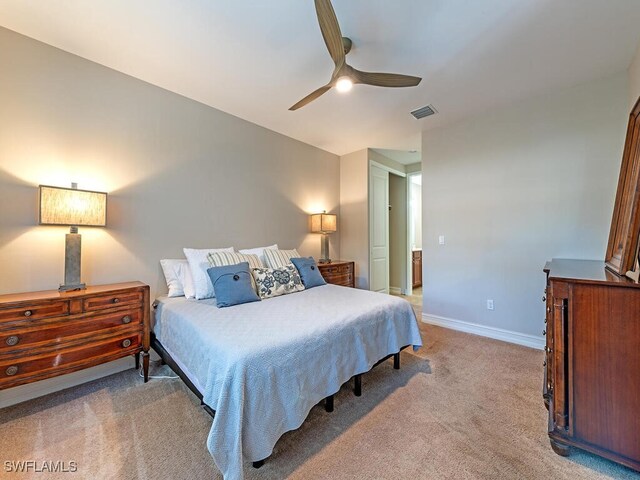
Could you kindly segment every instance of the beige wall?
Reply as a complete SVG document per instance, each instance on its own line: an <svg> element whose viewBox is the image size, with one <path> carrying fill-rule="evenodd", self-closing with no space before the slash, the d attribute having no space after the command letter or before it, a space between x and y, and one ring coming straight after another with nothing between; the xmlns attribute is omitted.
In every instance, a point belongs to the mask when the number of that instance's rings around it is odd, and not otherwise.
<svg viewBox="0 0 640 480"><path fill-rule="evenodd" d="M423 163L420 162L411 164L405 166L405 171L408 175L410 173L421 172L422 170L422 164Z"/></svg>
<svg viewBox="0 0 640 480"><path fill-rule="evenodd" d="M340 251L342 258L355 261L356 267L356 288L369 289L369 224L368 213L369 209L368 202L368 152L366 148L340 157L340 219L339 223L340 235Z"/></svg>
<svg viewBox="0 0 640 480"><path fill-rule="evenodd" d="M368 156L369 160L373 161L392 169L405 174L406 170L405 165L402 164L384 155L383 155L372 149L368 149Z"/></svg>
<svg viewBox="0 0 640 480"><path fill-rule="evenodd" d="M412 235L410 245L412 249L422 249L422 185L412 182L411 179L416 177L409 177L409 185L411 208L411 220L413 224L410 229Z"/></svg>
<svg viewBox="0 0 640 480"><path fill-rule="evenodd" d="M276 242L283 248L298 248L302 254L319 256L320 236L308 233L308 213L324 210L339 213L339 161L338 157L120 73L0 28L0 253L0 293L56 288L63 278L64 227L37 227L37 184L68 186L74 180L81 187L109 192L108 225L107 229L79 229L83 236L83 281L95 284L136 279L151 284L153 294L165 290L159 259L182 257L182 248L223 246L252 247ZM340 232L331 236L332 255L339 256Z"/></svg>
<svg viewBox="0 0 640 480"><path fill-rule="evenodd" d="M389 174L389 202L391 209L389 212L389 277L390 287L392 290L399 289L406 293L407 285L407 261L408 247L407 178L393 174Z"/></svg>
<svg viewBox="0 0 640 480"><path fill-rule="evenodd" d="M423 203L424 311L429 314L542 337L544 309L541 299L544 286L543 264L552 257L604 259L628 116L627 76L618 76L533 98L456 125L423 133ZM486 310L486 299L494 299L495 311ZM446 235L446 245L438 246L438 235Z"/></svg>
<svg viewBox="0 0 640 480"><path fill-rule="evenodd" d="M628 106L628 110L630 111L638 100L640 96L640 43L639 43L634 56L628 70L629 91Z"/></svg>

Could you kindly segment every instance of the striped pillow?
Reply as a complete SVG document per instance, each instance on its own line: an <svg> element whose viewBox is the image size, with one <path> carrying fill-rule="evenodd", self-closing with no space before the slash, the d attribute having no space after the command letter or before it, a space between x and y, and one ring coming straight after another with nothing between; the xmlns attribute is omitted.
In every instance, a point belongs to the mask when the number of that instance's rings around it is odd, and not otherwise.
<svg viewBox="0 0 640 480"><path fill-rule="evenodd" d="M278 250L264 249L264 255L266 263L269 268L277 268L285 266L291 264L291 258L296 258L301 256L296 249L290 250Z"/></svg>
<svg viewBox="0 0 640 480"><path fill-rule="evenodd" d="M255 268L263 268L263 265L258 255L252 254L243 254L235 252L223 252L210 252L207 257L211 266L216 267L234 265L244 262L248 262L250 269Z"/></svg>

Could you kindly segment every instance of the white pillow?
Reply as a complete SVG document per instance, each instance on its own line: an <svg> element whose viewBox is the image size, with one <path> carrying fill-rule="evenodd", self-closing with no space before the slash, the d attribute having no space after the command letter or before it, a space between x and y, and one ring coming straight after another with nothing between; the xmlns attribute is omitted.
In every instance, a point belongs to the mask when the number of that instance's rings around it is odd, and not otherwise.
<svg viewBox="0 0 640 480"><path fill-rule="evenodd" d="M283 267L291 263L290 259L300 257L300 255L296 249L290 250L273 250L269 249L264 251L264 255L266 260L267 267L272 269L276 268Z"/></svg>
<svg viewBox="0 0 640 480"><path fill-rule="evenodd" d="M194 297L198 300L215 297L215 295L211 281L207 271L210 266L207 256L210 253L219 251L234 252L234 247L214 249L216 248L200 249L184 248L183 250L189 264L193 282L194 292Z"/></svg>
<svg viewBox="0 0 640 480"><path fill-rule="evenodd" d="M183 284L184 294L186 298L191 299L195 299L195 289L193 280L193 276L189 265L187 260L187 265L185 270L185 274L183 280Z"/></svg>
<svg viewBox="0 0 640 480"><path fill-rule="evenodd" d="M168 297L188 296L186 291L189 291L193 297L193 283L188 262L186 259L163 259L160 261L165 277L168 290Z"/></svg>
<svg viewBox="0 0 640 480"><path fill-rule="evenodd" d="M266 260L264 254L264 250L267 249L274 250L278 250L278 244L273 245L264 247L258 247L247 249L243 249L239 250L239 253L246 254L253 254L258 256L264 267L267 265Z"/></svg>

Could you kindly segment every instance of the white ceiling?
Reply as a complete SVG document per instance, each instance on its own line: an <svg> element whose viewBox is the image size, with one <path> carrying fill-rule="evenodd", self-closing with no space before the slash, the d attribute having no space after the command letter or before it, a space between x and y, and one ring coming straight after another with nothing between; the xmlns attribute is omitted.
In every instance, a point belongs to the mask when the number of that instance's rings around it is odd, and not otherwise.
<svg viewBox="0 0 640 480"><path fill-rule="evenodd" d="M288 107L329 79L333 67L318 28L313 0L1 0L0 25L331 152L343 154L367 147L407 150L420 149L420 131L449 123L516 99L624 71L628 67L640 36L640 0L333 0L343 34L352 38L354 47L347 60L356 68L423 76L423 82L416 88L388 89L358 85L346 96L332 91L297 112L288 112ZM408 115L411 110L432 103L440 113L419 121Z"/></svg>

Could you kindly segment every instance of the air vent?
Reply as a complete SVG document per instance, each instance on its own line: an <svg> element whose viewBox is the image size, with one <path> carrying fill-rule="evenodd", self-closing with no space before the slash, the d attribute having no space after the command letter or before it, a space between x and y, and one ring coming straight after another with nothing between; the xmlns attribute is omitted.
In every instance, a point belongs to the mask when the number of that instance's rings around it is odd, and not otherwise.
<svg viewBox="0 0 640 480"><path fill-rule="evenodd" d="M437 113L437 110L432 106L434 105L427 105L427 106L417 109L411 112L411 116L412 114L416 119L420 119L433 115Z"/></svg>

